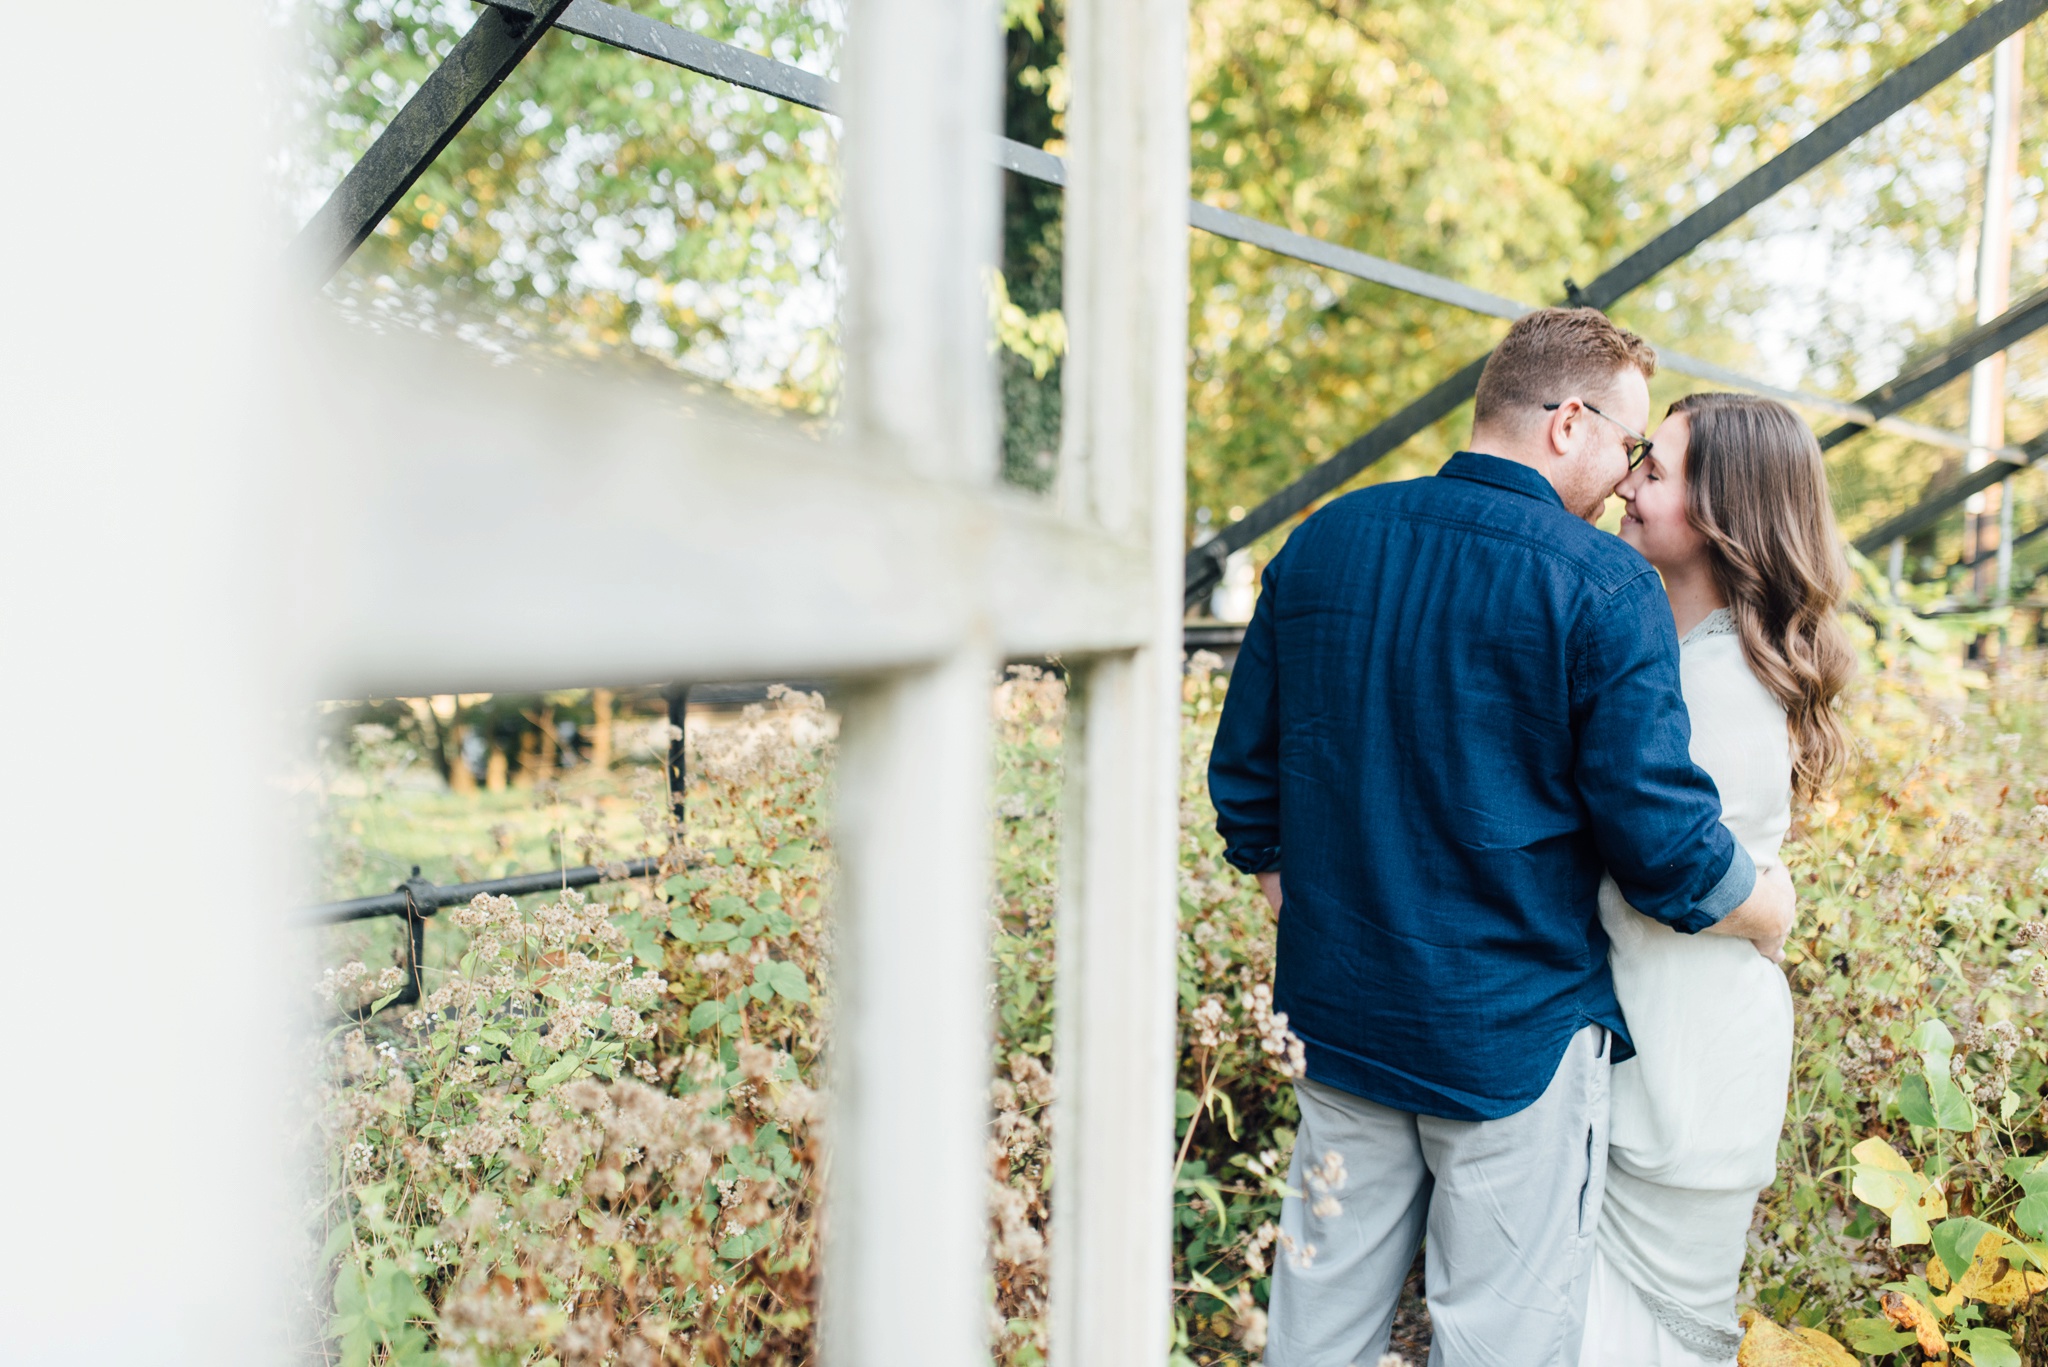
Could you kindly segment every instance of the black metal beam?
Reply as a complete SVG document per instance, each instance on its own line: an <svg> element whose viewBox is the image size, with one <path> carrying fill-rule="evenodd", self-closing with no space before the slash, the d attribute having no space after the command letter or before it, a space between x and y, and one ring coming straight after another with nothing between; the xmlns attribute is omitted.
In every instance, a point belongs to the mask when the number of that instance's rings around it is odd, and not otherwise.
<svg viewBox="0 0 2048 1367"><path fill-rule="evenodd" d="M413 877L392 893L314 906L299 911L293 919L302 926L334 924L393 915L431 916L441 907L469 902L477 895L518 896L654 876L660 871L661 859L639 859L618 867L592 866L515 875L493 880L438 886L420 878L416 867Z"/></svg>
<svg viewBox="0 0 2048 1367"><path fill-rule="evenodd" d="M1877 85L1777 156L1582 287L1566 281L1568 301L1605 309L1703 242L1903 108L2048 9L2048 0L2001 0L1916 59L1886 76ZM1187 555L1184 600L1191 607L1218 581L1226 556L1289 519L1458 407L1474 390L1486 357L1481 357L1257 506L1245 517Z"/></svg>
<svg viewBox="0 0 2048 1367"><path fill-rule="evenodd" d="M1221 578L1227 556L1286 522L1291 517L1457 409L1473 393L1487 357L1483 355L1393 415L1249 511L1243 519L1225 526L1215 537L1189 551L1185 563L1184 606L1193 608Z"/></svg>
<svg viewBox="0 0 2048 1367"><path fill-rule="evenodd" d="M2048 533L2048 522L2043 522L2025 532L2015 535L2009 545L2014 550ZM1972 559L1957 562L1953 568L1967 570L1998 559L2000 548L1995 546Z"/></svg>
<svg viewBox="0 0 2048 1367"><path fill-rule="evenodd" d="M395 116L294 241L286 257L291 275L316 288L326 284L489 98L571 1L541 0L527 12L495 7L487 8Z"/></svg>
<svg viewBox="0 0 2048 1367"><path fill-rule="evenodd" d="M1899 374L1858 401L1880 418L1909 406L1986 359L2008 349L2013 344L2048 324L2048 289L2043 289L1999 316L1975 328L1936 351L1916 360ZM1837 426L1820 439L1823 451L1868 429L1868 424L1852 421Z"/></svg>
<svg viewBox="0 0 2048 1367"><path fill-rule="evenodd" d="M1974 494L2025 468L2048 452L2048 430L2024 445L2027 461L1995 460L1955 481L1860 537L1853 543L1859 552L1868 555L1896 539L1913 536L1939 520L1941 516Z"/></svg>
<svg viewBox="0 0 2048 1367"><path fill-rule="evenodd" d="M828 78L789 65L598 0L573 0L553 23L559 29L816 110L832 113L836 108L837 85ZM489 6L522 16L537 16L548 6L548 0L483 0Z"/></svg>
<svg viewBox="0 0 2048 1367"><path fill-rule="evenodd" d="M680 830L686 822L687 763L686 722L691 689L689 684L676 684L665 692L669 730L669 741L665 768L671 815L676 828Z"/></svg>
<svg viewBox="0 0 2048 1367"><path fill-rule="evenodd" d="M1710 202L1659 235L1586 287L1575 299L1603 310L1923 95L2048 10L2048 0L2000 0L1913 61L1891 72L1876 86Z"/></svg>

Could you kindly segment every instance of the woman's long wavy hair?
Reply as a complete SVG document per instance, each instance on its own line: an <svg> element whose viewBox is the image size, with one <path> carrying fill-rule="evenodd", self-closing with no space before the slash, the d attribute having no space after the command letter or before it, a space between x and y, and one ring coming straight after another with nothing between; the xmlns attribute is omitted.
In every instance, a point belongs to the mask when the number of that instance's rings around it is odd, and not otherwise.
<svg viewBox="0 0 2048 1367"><path fill-rule="evenodd" d="M1713 575L1731 610L1749 667L1787 711L1795 794L1804 801L1829 785L1847 754L1847 740L1834 703L1854 672L1857 657L1836 615L1851 580L1831 508L1822 451L1809 427L1782 403L1749 395L1707 392L1684 397L1669 412L1687 416L1690 430L1685 472L1689 520L1706 538Z"/></svg>

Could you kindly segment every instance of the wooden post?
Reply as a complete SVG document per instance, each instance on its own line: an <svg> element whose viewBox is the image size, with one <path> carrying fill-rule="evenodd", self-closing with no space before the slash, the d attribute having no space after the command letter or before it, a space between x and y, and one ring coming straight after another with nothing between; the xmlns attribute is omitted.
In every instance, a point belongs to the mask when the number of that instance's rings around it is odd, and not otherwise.
<svg viewBox="0 0 2048 1367"><path fill-rule="evenodd" d="M987 1131L990 1035L987 950L990 706L996 655L985 631L971 623L931 664L888 672L853 691L843 713L837 838L842 866L822 1325L824 1358L833 1367L959 1367L987 1360ZM854 12L846 40L845 186L847 411L858 458L944 485L987 489L997 469L995 390L983 279L995 259L999 183L986 155L998 118L999 27L994 6L947 0L869 0Z"/></svg>
<svg viewBox="0 0 2048 1367"><path fill-rule="evenodd" d="M1052 1360L1060 1367L1117 1367L1164 1362L1169 1345L1170 1303L1181 591L1184 484L1187 139L1184 0L1073 0L1066 19L1071 89L1064 298L1071 348L1066 364L1060 501L1069 518L1146 545L1146 642L1137 650L1103 654L1077 667L1069 710L1070 783L1060 918L1052 1257Z"/></svg>

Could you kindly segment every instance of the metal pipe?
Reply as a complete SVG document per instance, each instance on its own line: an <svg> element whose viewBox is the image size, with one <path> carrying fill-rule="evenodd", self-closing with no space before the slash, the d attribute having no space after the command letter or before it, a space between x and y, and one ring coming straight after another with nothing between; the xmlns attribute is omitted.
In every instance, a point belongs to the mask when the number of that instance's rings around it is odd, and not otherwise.
<svg viewBox="0 0 2048 1367"><path fill-rule="evenodd" d="M303 926L341 923L407 913L409 907L418 906L420 916L431 916L441 907L470 902L475 896L520 896L654 876L663 864L658 857L631 861L622 866L592 866L514 875L498 879L439 886L415 876L391 893L317 905L299 910L293 920Z"/></svg>
<svg viewBox="0 0 2048 1367"><path fill-rule="evenodd" d="M1881 416L1891 414L1928 395L1987 358L1994 356L2048 324L2048 289L2043 289L1903 369L1899 374L1862 397L1858 402ZM1837 427L1820 437L1823 451L1861 433L1869 424L1854 421Z"/></svg>

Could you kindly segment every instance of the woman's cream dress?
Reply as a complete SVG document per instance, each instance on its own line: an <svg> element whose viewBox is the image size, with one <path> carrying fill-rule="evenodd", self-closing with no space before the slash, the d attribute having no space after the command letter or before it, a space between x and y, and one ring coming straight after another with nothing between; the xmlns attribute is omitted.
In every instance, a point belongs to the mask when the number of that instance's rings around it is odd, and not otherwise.
<svg viewBox="0 0 2048 1367"><path fill-rule="evenodd" d="M1741 938L1678 933L1632 910L1609 879L1599 897L1616 988L1637 1056L1614 1067L1609 1165L1580 1367L1723 1367L1734 1362L1740 1339L1734 1306L1755 1199L1775 1178L1777 1144L1786 1109L1792 1023L1790 995L1782 971ZM1790 757L1784 710L1747 667L1731 615L1724 608L1703 619L1681 641L1681 681L1692 725L1691 757L1717 784L1727 827L1757 862L1775 861L1790 820Z"/></svg>

